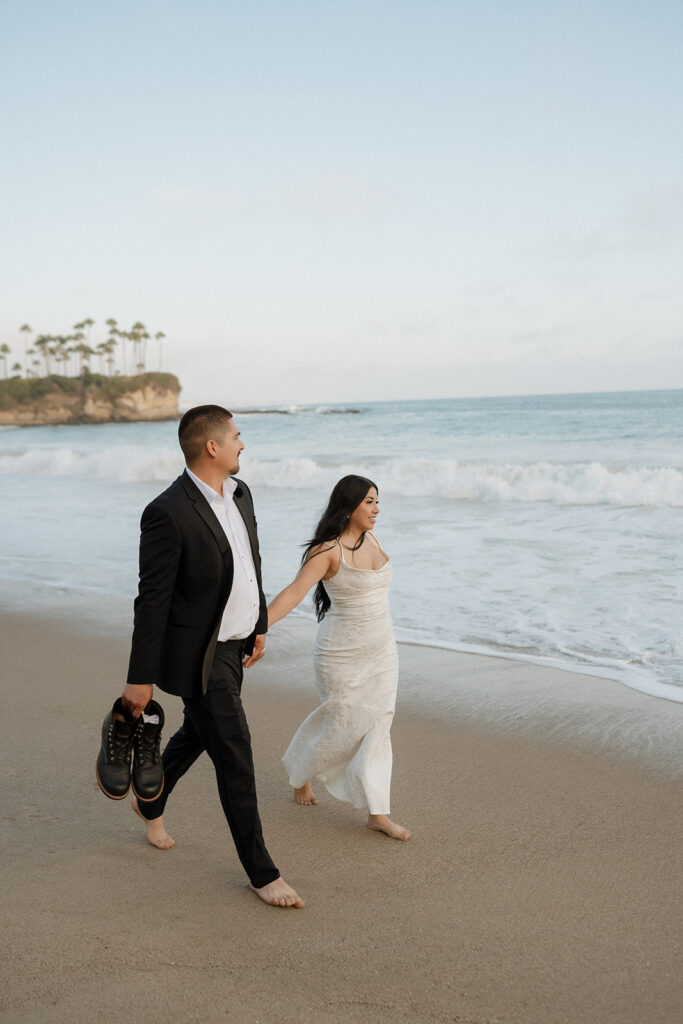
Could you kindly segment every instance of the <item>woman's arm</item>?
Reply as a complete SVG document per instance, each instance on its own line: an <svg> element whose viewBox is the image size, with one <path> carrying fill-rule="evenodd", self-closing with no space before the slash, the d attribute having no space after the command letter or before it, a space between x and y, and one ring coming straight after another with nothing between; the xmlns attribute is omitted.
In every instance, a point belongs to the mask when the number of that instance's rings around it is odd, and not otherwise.
<svg viewBox="0 0 683 1024"><path fill-rule="evenodd" d="M336 545L319 547L311 553L294 580L275 597L268 607L268 623L269 627L284 617L301 602L311 588L323 579L332 568L337 568L337 550Z"/></svg>

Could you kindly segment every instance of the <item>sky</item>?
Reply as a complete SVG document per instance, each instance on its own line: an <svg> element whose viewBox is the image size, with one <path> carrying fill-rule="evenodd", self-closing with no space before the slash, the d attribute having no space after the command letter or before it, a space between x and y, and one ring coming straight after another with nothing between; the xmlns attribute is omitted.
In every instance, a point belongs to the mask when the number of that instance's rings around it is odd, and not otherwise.
<svg viewBox="0 0 683 1024"><path fill-rule="evenodd" d="M36 332L62 333L87 316L96 321L93 339L108 316L166 334L162 367L180 376L183 405L211 401L233 406L683 387L683 4L676 2L483 0L477 2L290 0L237 3L230 0L4 1L0 18L0 170L2 181L0 276L0 341L22 351L18 328L27 321Z"/></svg>

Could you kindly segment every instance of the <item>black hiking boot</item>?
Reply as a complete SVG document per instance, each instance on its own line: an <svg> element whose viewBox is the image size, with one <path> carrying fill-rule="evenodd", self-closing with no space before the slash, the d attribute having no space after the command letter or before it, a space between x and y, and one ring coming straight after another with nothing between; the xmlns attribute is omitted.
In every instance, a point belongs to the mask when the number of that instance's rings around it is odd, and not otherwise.
<svg viewBox="0 0 683 1024"><path fill-rule="evenodd" d="M134 736L138 727L138 720L126 715L119 697L104 720L102 727L102 742L96 765L96 776L99 787L107 797L117 800L123 799L128 793L130 788L131 760Z"/></svg>
<svg viewBox="0 0 683 1024"><path fill-rule="evenodd" d="M164 723L164 711L158 702L151 700L138 720L138 726L135 732L133 748L134 752L132 775L133 790L139 801L150 802L156 799L163 790L164 782L163 767L160 748L162 730ZM144 720L156 717L156 721Z"/></svg>

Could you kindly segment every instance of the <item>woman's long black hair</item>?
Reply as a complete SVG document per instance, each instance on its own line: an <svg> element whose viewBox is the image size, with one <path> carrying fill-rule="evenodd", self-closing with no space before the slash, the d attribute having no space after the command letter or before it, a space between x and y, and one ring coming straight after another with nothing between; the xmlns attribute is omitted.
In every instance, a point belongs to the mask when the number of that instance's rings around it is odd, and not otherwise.
<svg viewBox="0 0 683 1024"><path fill-rule="evenodd" d="M314 537L307 543L302 559L302 564L306 562L312 549L322 544L335 543L346 528L350 516L367 495L371 487L377 489L376 484L369 479L352 473L339 480L333 489L327 506L315 530ZM314 599L317 618L320 622L332 604L321 580L315 589ZM363 543L365 535L363 530L353 550L357 550Z"/></svg>

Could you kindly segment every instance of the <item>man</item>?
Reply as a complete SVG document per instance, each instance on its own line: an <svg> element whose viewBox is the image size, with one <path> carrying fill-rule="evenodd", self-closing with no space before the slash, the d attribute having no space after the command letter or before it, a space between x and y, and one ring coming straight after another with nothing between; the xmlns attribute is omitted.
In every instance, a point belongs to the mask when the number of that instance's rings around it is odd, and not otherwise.
<svg viewBox="0 0 683 1024"><path fill-rule="evenodd" d="M136 602L128 680L122 694L123 707L137 718L152 698L153 685L184 700L184 724L169 741L163 753L164 788L153 802L134 802L134 809L147 822L149 842L163 850L175 845L164 829L162 814L174 785L205 750L215 766L220 798L239 857L250 880L250 887L267 903L281 907L302 907L304 902L280 876L266 849L259 819L250 736L241 701L242 669L253 665L264 655L267 614L261 579L259 548L251 494L245 484L234 478L244 446L231 413L220 406L209 405L192 408L179 421L179 442L186 461L186 471L144 510L141 522L139 593Z"/></svg>

